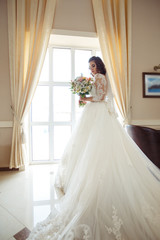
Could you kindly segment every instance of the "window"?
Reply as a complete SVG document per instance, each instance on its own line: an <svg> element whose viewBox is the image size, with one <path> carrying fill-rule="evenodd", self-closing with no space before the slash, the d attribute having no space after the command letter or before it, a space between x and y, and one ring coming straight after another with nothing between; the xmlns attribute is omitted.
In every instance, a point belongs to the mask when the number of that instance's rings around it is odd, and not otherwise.
<svg viewBox="0 0 160 240"><path fill-rule="evenodd" d="M75 123L81 114L82 109L78 107L78 97L70 92L70 81L76 77L81 75L86 76L91 76L88 67L88 59L93 55L101 56L100 51L92 49L82 49L70 47L56 47L50 46L47 51L39 82L31 105L30 130L30 154L31 162L37 163L40 162L53 162L58 161L61 157L66 144L70 136Z"/></svg>

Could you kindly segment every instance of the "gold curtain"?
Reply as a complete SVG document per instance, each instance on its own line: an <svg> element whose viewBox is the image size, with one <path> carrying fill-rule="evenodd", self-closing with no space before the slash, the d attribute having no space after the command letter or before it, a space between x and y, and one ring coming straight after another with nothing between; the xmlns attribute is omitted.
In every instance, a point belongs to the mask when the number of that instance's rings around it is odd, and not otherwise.
<svg viewBox="0 0 160 240"><path fill-rule="evenodd" d="M10 168L18 168L24 166L25 162L25 144L23 130L24 118L29 109L38 81L41 70L45 56L51 31L53 22L56 0L8 0L7 4L8 8L8 23L9 45L9 54L10 76L11 98L12 104L11 106L14 117L13 124L12 147L11 146Z"/></svg>
<svg viewBox="0 0 160 240"><path fill-rule="evenodd" d="M113 92L115 96L116 103L123 119L124 123L130 123L130 103L131 69L131 0L92 0L95 20L96 24L97 32L104 61L106 66L107 71L111 84Z"/></svg>

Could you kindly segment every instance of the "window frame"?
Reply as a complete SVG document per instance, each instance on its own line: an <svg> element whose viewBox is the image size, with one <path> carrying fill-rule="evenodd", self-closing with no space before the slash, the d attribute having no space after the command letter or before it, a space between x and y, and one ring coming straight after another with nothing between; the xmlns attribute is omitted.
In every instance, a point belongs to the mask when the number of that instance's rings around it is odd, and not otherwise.
<svg viewBox="0 0 160 240"><path fill-rule="evenodd" d="M76 122L75 114L76 116L75 107L75 95L71 93L71 121L64 122L58 121L54 122L53 119L53 87L56 86L67 86L71 85L67 82L55 82L53 81L52 70L52 65L53 61L52 56L52 50L53 48L64 49L70 49L71 51L71 79L75 79L75 50L86 50L91 51L91 56L97 55L96 54L97 50L99 53L100 49L99 48L95 48L83 47L79 46L79 47L75 46L61 45L50 44L47 49L49 52L49 81L48 81L39 82L37 86L48 86L49 88L49 121L47 122L32 122L32 115L31 117L32 111L32 103L29 113L29 122L28 126L29 130L29 163L30 165L37 164L49 164L58 163L60 159L54 159L54 126L71 126L71 134ZM33 153L32 132L32 126L44 126L42 125L48 126L49 138L49 159L47 160L33 160Z"/></svg>

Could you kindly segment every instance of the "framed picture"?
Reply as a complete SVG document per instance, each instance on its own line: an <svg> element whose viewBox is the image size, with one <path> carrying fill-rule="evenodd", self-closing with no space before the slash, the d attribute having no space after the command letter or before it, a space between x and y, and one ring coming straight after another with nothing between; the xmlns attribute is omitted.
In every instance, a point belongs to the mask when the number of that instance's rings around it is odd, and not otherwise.
<svg viewBox="0 0 160 240"><path fill-rule="evenodd" d="M143 97L146 98L160 98L160 73L144 72L142 73L143 79Z"/></svg>

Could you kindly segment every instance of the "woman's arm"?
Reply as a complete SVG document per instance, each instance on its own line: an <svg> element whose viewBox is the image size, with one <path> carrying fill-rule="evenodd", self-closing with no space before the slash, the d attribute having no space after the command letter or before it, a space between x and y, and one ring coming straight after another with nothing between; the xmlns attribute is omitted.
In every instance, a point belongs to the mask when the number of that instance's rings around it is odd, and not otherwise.
<svg viewBox="0 0 160 240"><path fill-rule="evenodd" d="M106 89L106 81L105 76L104 76L101 74L97 74L95 77L95 82L94 84L96 91L95 95L94 95L90 97L83 97L85 98L80 97L80 101L87 101L96 102L103 101L105 99Z"/></svg>
<svg viewBox="0 0 160 240"><path fill-rule="evenodd" d="M86 97L82 98L80 95L80 101L93 101L93 97Z"/></svg>

